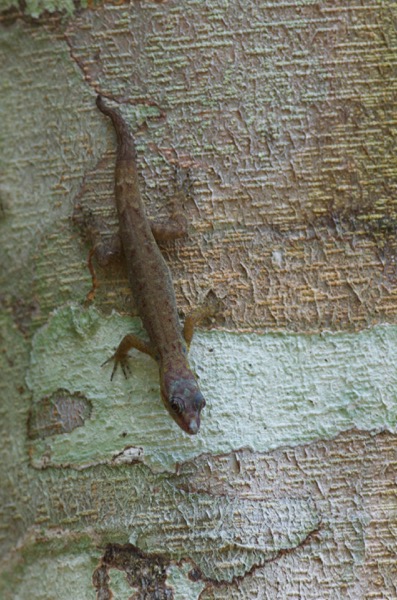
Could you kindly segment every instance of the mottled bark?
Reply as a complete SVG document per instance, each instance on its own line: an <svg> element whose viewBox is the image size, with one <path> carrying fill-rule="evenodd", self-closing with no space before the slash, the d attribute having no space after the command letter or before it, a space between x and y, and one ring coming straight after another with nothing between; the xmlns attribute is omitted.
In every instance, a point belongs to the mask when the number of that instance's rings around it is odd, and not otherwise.
<svg viewBox="0 0 397 600"><path fill-rule="evenodd" d="M4 0L0 8L1 103L0 256L1 273L0 434L0 595L3 600L117 598L182 600L396 598L397 339L396 216L396 3L373 0L209 1L74 4L71 0L27 0L25 4ZM199 435L193 440L177 429L161 405L156 368L145 355L131 355L131 379L114 378L100 366L127 331L140 333L123 265L96 266L97 290L86 300L93 283L87 262L89 246L81 225L92 218L97 238L112 239L118 227L113 199L114 133L94 106L97 93L117 102L136 136L140 182L149 217L162 219L178 209L189 220L189 236L161 247L173 275L178 305L183 315L211 300L219 308L215 319L193 339L191 358L207 402ZM191 181L187 198L179 194L181 175Z"/></svg>

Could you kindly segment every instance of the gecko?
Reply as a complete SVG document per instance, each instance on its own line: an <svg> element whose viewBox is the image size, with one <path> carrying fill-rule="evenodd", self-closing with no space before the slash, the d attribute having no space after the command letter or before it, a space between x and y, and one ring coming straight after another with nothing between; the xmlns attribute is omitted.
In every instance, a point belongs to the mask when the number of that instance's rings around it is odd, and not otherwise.
<svg viewBox="0 0 397 600"><path fill-rule="evenodd" d="M132 133L118 109L112 108L98 95L96 101L97 106L102 113L111 118L117 137L117 150L115 170L115 200L117 208L121 245L127 268L128 280L138 312L150 342L144 341L131 333L124 337L114 353L104 364L113 361L112 379L119 365L127 377L128 363L128 352L134 348L152 357L158 363L161 395L164 404L169 413L182 430L191 435L197 434L200 426L200 414L206 403L198 385L196 377L189 365L188 352L193 337L195 320L193 315L187 317L182 328L178 316L175 294L170 271L160 251L157 241L182 236L181 228L176 225L170 226L149 222L139 188L135 145Z"/></svg>

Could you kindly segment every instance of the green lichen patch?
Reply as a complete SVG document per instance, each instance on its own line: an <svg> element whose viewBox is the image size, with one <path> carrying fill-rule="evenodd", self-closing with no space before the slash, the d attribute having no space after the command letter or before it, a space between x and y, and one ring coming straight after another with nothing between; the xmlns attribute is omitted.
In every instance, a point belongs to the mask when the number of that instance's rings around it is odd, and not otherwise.
<svg viewBox="0 0 397 600"><path fill-rule="evenodd" d="M45 14L50 15L54 13L60 13L68 17L72 15L78 8L86 8L90 3L90 0L79 0L78 2L75 0L25 0L23 4L23 14L29 17L36 19L40 18ZM18 9L21 3L16 0L1 0L0 5L0 12L13 8ZM95 0L91 0L91 4L94 4ZM96 4L98 4L100 0L96 0Z"/></svg>
<svg viewBox="0 0 397 600"><path fill-rule="evenodd" d="M44 323L54 308L72 299L82 299L88 290L87 273L76 234L71 223L74 199L80 187L86 167L97 162L95 152L101 153L103 135L96 135L96 131L104 131L95 107L95 95L86 84L80 70L70 57L70 51L63 37L51 29L18 21L2 30L0 41L1 87L0 115L1 119L0 256L0 286L4 305L12 314L22 333L31 334L34 327Z"/></svg>
<svg viewBox="0 0 397 600"><path fill-rule="evenodd" d="M20 553L14 555L7 561L3 561L0 577L0 595L2 600L29 599L34 600L70 598L76 598L83 600L91 600L93 596L92 572L98 559L99 553L92 541L86 536L68 536L64 531L63 535L54 533L50 538L32 536Z"/></svg>

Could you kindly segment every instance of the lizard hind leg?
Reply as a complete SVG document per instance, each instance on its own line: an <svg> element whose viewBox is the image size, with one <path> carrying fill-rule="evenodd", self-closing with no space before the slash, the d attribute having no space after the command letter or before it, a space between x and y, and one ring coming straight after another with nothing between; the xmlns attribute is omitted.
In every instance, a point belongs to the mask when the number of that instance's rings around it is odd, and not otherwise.
<svg viewBox="0 0 397 600"><path fill-rule="evenodd" d="M128 363L128 352L133 348L150 356L155 360L155 353L152 347L146 342L145 342L133 334L128 334L121 341L114 354L101 365L102 367L110 362L115 361L111 375L111 381L120 365L125 377L127 378L130 371Z"/></svg>

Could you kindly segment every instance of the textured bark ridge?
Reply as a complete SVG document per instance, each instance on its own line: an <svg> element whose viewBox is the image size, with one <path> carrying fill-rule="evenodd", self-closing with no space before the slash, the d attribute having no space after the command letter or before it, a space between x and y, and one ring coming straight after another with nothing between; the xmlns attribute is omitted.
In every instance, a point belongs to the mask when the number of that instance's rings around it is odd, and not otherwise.
<svg viewBox="0 0 397 600"><path fill-rule="evenodd" d="M145 177L163 186L169 174L168 164L191 166L196 210L190 208L191 236L173 257L178 286L178 300L183 309L210 289L219 297L227 299L225 315L227 326L279 329L357 328L387 319L395 320L397 301L395 266L396 250L396 169L389 157L394 153L396 89L392 75L395 58L396 33L393 27L393 8L365 2L352 5L344 0L289 4L274 2L214 2L210 9L206 4L192 3L159 5L147 3L133 9L104 6L102 10L84 13L69 26L67 37L72 54L90 86L138 110L149 119L148 131L142 136L140 157ZM93 188L100 191L102 206L112 184L100 173L91 175ZM187 265L194 278L186 276ZM133 53L134 68L129 67Z"/></svg>
<svg viewBox="0 0 397 600"><path fill-rule="evenodd" d="M48 28L17 24L5 30L5 81L18 81L18 93L10 93L3 99L5 156L10 173L1 189L7 234L4 240L11 273L4 286L21 327L45 323L49 312L64 302L83 297L89 284L75 230L69 227L73 201L95 212L109 213L113 192L113 135L94 107L96 92L119 101L137 136L138 160L149 215L157 217L168 214L168 199L175 193L174 170L189 167L193 194L183 208L190 223L189 237L166 249L177 290L178 305L183 312L200 303L209 291L224 302L223 317L217 322L234 328L291 330L356 329L384 321L396 322L396 208L395 128L396 86L393 76L397 47L393 4L364 1L353 5L345 0L318 2L222 2L215 0L210 4L191 2L144 3L116 6L109 3L81 13L67 24L66 45L60 20L52 19ZM102 308L128 311L131 304L124 274L118 270L106 278L97 300ZM17 56L30 67L20 72ZM55 67L43 71L43 62ZM23 225L29 215L29 228Z"/></svg>
<svg viewBox="0 0 397 600"><path fill-rule="evenodd" d="M396 594L395 532L390 525L395 521L394 478L397 462L394 436L389 434L370 435L351 430L330 441L260 453L243 450L222 456L203 455L200 459L180 465L179 473L170 478L153 474L141 467L117 469L106 467L81 472L65 471L61 474L45 471L29 482L24 472L19 480L19 492L24 491L28 482L32 497L17 500L18 513L24 522L25 538L20 548L24 561L19 565L17 555L11 555L3 567L0 589L4 598L25 597L32 576L42 584L31 590L32 598L40 598L45 585L51 587L55 571L74 590L72 582L78 582L81 595L92 593L90 571L99 598L108 598L122 586L115 572L124 573L122 598L129 598L128 589L147 591L147 598L159 598L155 594L162 590L164 599L190 590L190 598L204 599L251 598L253 594L280 600L290 594L308 599L331 598L336 594L352 600L372 595L393 599ZM3 510L3 523L12 522L15 517L14 493ZM97 549L110 541L106 553ZM72 577L68 577L68 566L73 565Z"/></svg>
<svg viewBox="0 0 397 600"><path fill-rule="evenodd" d="M1 274L0 353L0 597L5 600L103 599L276 600L397 598L395 473L397 468L397 344L396 81L397 43L395 3L370 0L229 0L105 3L62 0L27 0L15 11L16 0L5 0L0 13L1 104L0 257ZM208 402L200 435L188 440L173 425L160 403L156 368L143 356L132 356L132 378L110 382L110 373L100 366L130 327L138 331L137 320L130 320L131 295L122 266L96 270L99 284L93 306L84 306L92 282L77 222L93 216L101 236L112 237L117 228L113 202L114 133L94 106L97 93L117 102L136 135L139 173L148 214L155 219L168 216L176 202L189 221L189 236L164 246L182 314L200 305L208 295L223 304L212 331L201 331L193 343L191 358ZM182 203L178 196L180 171L191 179L190 193Z"/></svg>

